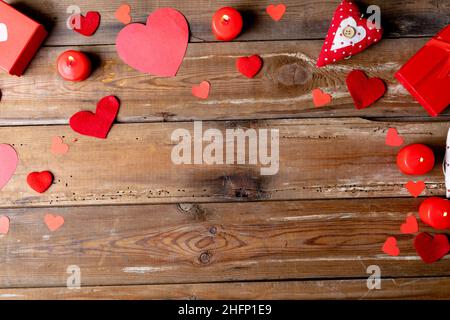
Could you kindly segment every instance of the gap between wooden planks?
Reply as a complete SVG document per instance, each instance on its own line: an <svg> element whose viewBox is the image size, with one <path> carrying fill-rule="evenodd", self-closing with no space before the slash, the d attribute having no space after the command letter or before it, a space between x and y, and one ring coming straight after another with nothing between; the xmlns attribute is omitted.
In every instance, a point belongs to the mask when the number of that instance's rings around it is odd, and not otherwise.
<svg viewBox="0 0 450 320"><path fill-rule="evenodd" d="M155 2L148 0L128 0L132 10L132 17L134 22L145 23L148 15L155 10L162 7L173 7L181 11L189 21L191 33L191 41L195 42L210 41L216 41L211 31L211 20L215 11L224 6L233 6L243 14L246 23L244 32L237 40L242 41L269 40L291 40L324 38L335 10L341 0L322 1L318 3L305 0L283 0L287 7L287 12L281 21L275 23L265 11L266 7L274 1L267 0L229 0L217 2L205 0L167 0ZM80 7L82 13L89 11L99 11L102 16L101 26L94 36L88 38L75 34L66 27L66 21L69 16L67 9L75 3L70 0L42 0L38 2L31 0L25 0L18 2L12 1L13 6L44 24L50 32L50 37L45 44L53 46L95 44L114 44L117 34L124 26L114 16L116 10L124 2L117 0L77 0L76 5ZM381 10L383 26L386 30L386 37L432 36L448 23L448 17L450 13L450 6L442 1L428 1L418 0L397 2L388 0L359 1L362 9L370 5L379 5Z"/></svg>
<svg viewBox="0 0 450 320"><path fill-rule="evenodd" d="M266 299L287 300L342 299L449 299L450 295L447 289L450 284L450 278L442 277L435 278L422 278L386 279L381 282L382 290L368 290L366 280L332 280L310 281L289 281L226 283L213 283L170 285L101 286L97 287L83 287L79 290L70 290L66 288L32 288L0 289L0 300L10 299L25 300L56 300L60 299L79 300L104 299L121 300L157 299L162 300L174 299L187 300L209 300L213 299L222 300L262 300Z"/></svg>
<svg viewBox="0 0 450 320"><path fill-rule="evenodd" d="M118 117L119 122L155 122L178 121L289 118L328 117L419 117L430 120L426 112L394 78L395 72L418 50L426 43L427 39L386 40L350 60L319 69L314 66L323 41L302 41L210 44L191 44L178 76L170 79L159 78L137 72L120 61L113 46L83 47L92 57L98 66L92 77L81 83L70 83L58 78L55 63L56 57L67 48L45 48L41 50L24 77L19 78L0 74L2 96L0 104L0 126L19 125L66 124L74 113L83 109L94 110L99 99L106 95L115 95L123 102ZM372 107L362 110L355 109L344 80L352 69L362 69L372 76L380 77L388 83L387 95ZM264 58L264 68L255 79L247 79L236 70L235 63L238 57L257 53ZM334 97L329 107L314 108L311 93L314 88L320 88ZM211 81L212 89L208 100L201 100L192 96L190 88L204 80ZM444 115L450 115L448 110Z"/></svg>
<svg viewBox="0 0 450 320"><path fill-rule="evenodd" d="M422 262L413 248L413 235L400 235L400 226L405 220L407 213L416 211L420 201L412 199L350 199L346 200L331 200L198 204L189 206L185 204L43 208L26 208L1 210L11 218L10 233L0 239L0 288L37 287L65 287L69 275L66 271L69 265L80 266L82 286L216 282L235 281L355 278L368 279L367 266L374 265L381 267L381 278L450 276L449 256L431 266ZM59 214L65 217L65 225L56 232L50 233L42 220L45 213ZM382 253L381 247L386 238L392 235L397 237L401 253L399 257L390 257ZM421 225L421 232L431 230Z"/></svg>

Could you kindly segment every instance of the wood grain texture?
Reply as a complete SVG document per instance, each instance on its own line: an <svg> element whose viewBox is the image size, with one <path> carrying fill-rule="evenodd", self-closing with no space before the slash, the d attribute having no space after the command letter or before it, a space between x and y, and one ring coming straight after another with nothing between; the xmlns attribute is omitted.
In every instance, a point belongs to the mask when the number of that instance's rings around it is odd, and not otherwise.
<svg viewBox="0 0 450 320"><path fill-rule="evenodd" d="M218 129L224 134L227 129L238 129L247 130L274 129L279 130L279 150L280 166L278 174L271 176L261 175L261 165L175 165L171 159L172 148L179 143L171 141L171 134L178 129L186 129L193 136L194 123L135 124L115 125L106 140L79 136L67 126L33 127L0 127L1 143L13 144L19 154L20 162L14 178L1 190L0 207L22 206L131 204L154 203L235 201L387 197L410 196L404 185L413 178L401 174L396 165L396 156L399 148L385 146L385 136L389 127L396 127L405 140L405 144L424 143L435 149L437 158L436 166L432 172L420 178L426 182L427 189L424 195L445 195L444 178L440 164L444 153L448 126L447 122L421 123L397 123L377 122L351 118L343 119L287 120L242 122L203 122L203 132L210 128ZM37 194L26 185L26 177L31 171L51 170L56 178L54 184L45 194ZM68 154L60 157L49 152L53 136L63 136L70 147ZM210 143L204 142L204 147Z"/></svg>
<svg viewBox="0 0 450 320"><path fill-rule="evenodd" d="M61 299L78 300L90 300L94 299L119 300L167 299L192 300L268 300L273 299L277 300L352 299L450 299L450 295L447 289L450 285L450 279L442 277L436 278L425 278L387 279L381 281L381 290L368 290L366 280L331 280L309 281L289 281L226 283L183 284L171 285L150 285L116 286L83 287L79 290L71 290L64 288L58 288L0 289L0 300L57 300Z"/></svg>
<svg viewBox="0 0 450 320"><path fill-rule="evenodd" d="M181 11L186 17L190 25L191 35L191 42L215 41L210 25L212 17L215 11L224 6L232 6L239 10L243 13L246 24L244 32L238 39L239 41L260 40L289 40L325 38L333 13L341 0L330 0L318 2L309 0L283 0L287 7L287 11L283 19L279 22L273 22L265 11L266 6L274 1L267 0L227 0L218 2L205 0L167 0L155 1L129 0L132 10L133 21L145 23L148 14L161 7L173 7ZM37 2L32 0L9 0L14 6L44 24L51 33L46 45L59 46L63 45L108 44L114 44L118 33L124 26L115 18L114 13L123 2L118 0L79 0L75 3L70 0L42 0ZM414 0L406 2L399 2L387 0L358 1L362 9L371 4L379 5L382 13L382 22L386 30L386 37L432 36L449 22L450 6L447 1L428 1ZM78 5L83 13L89 11L99 11L102 16L101 25L95 36L88 38L75 34L66 27L66 21L69 16L66 9L72 5Z"/></svg>
<svg viewBox="0 0 450 320"><path fill-rule="evenodd" d="M122 106L118 118L119 122L147 122L205 120L259 119L280 118L333 117L355 116L360 117L421 117L430 119L425 111L394 78L394 73L428 40L424 39L403 39L399 40L386 40L364 53L344 62L321 69L315 68L315 60L320 51L321 41L238 43L214 44L191 44L186 57L177 78L165 79L142 74L131 69L119 60L113 46L82 47L97 63L96 71L89 80L79 83L65 82L58 77L55 64L57 56L67 48L46 48L40 51L26 75L20 78L0 74L2 96L0 106L0 125L66 124L70 116L81 109L93 109L100 98L105 95L114 94L122 100ZM388 94L372 107L362 110L356 110L345 83L346 75L353 69L362 69L372 76L382 77L389 85ZM255 53L261 54L264 60L264 68L255 79L248 79L239 74L234 64L238 57ZM314 107L311 93L314 88L320 88L334 97L330 106L319 108ZM192 96L191 87L207 79L212 85L209 100L201 100ZM443 114L449 115L450 110Z"/></svg>
<svg viewBox="0 0 450 320"><path fill-rule="evenodd" d="M421 201L412 199L353 199L347 200L269 202L242 203L234 204L221 203L188 205L109 206L18 209L1 210L12 220L9 234L0 238L0 288L66 286L68 265L76 265L81 268L81 286L219 282L224 281L300 279L367 278L367 267L374 264L380 267L383 278L402 277L450 276L449 256L434 264L428 265L422 262L413 248L413 235L400 235L399 229L409 212L415 212ZM50 233L42 220L45 213L59 214L65 218L65 224L60 230ZM390 257L381 252L381 248L387 236L397 236L401 253L399 257ZM431 230L421 225L421 232Z"/></svg>

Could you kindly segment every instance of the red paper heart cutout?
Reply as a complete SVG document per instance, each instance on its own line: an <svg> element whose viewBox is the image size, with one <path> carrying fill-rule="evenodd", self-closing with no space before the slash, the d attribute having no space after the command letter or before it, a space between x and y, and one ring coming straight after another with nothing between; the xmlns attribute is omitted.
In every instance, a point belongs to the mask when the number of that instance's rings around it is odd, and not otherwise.
<svg viewBox="0 0 450 320"><path fill-rule="evenodd" d="M384 244L383 243L382 251L387 254L391 256L397 256L400 254L400 250L397 245L397 241L395 237L388 237Z"/></svg>
<svg viewBox="0 0 450 320"><path fill-rule="evenodd" d="M424 191L426 186L424 182L422 181L413 182L415 181L409 181L405 186L411 195L416 198Z"/></svg>
<svg viewBox="0 0 450 320"><path fill-rule="evenodd" d="M256 55L253 55L249 57L242 57L236 60L236 66L239 72L245 76L249 78L252 78L258 74L262 67L263 63L263 62L260 56Z"/></svg>
<svg viewBox="0 0 450 320"><path fill-rule="evenodd" d="M326 105L330 103L332 99L332 96L328 94L323 92L322 90L317 88L312 91L313 98L313 102L316 107L321 107Z"/></svg>
<svg viewBox="0 0 450 320"><path fill-rule="evenodd" d="M39 193L43 193L48 190L52 183L54 178L52 173L48 171L45 171L41 172L34 172L30 173L27 177L27 182L30 187L34 190Z"/></svg>
<svg viewBox="0 0 450 320"><path fill-rule="evenodd" d="M72 17L73 25L76 25L75 21L79 18L80 24L79 29L75 26L73 30L85 36L92 36L97 30L100 24L101 18L101 16L99 12L98 12L91 11L87 12L86 16L79 14L75 15Z"/></svg>
<svg viewBox="0 0 450 320"><path fill-rule="evenodd" d="M440 234L433 236L427 233L421 233L415 237L414 244L416 250L419 255L425 263L430 264L435 262L439 260L443 257L450 251L450 247L448 239L446 235Z"/></svg>
<svg viewBox="0 0 450 320"><path fill-rule="evenodd" d="M441 230L450 229L450 200L444 199L437 197L430 197L421 203L419 210L419 215L421 220L426 224L436 229Z"/></svg>
<svg viewBox="0 0 450 320"><path fill-rule="evenodd" d="M115 13L115 17L121 22L126 25L130 23L131 23L132 19L131 15L131 9L130 5L126 4L122 4L116 11Z"/></svg>
<svg viewBox="0 0 450 320"><path fill-rule="evenodd" d="M406 218L406 222L405 223L401 225L400 230L402 234L413 234L419 231L419 228L417 218L414 216L416 215L410 215Z"/></svg>
<svg viewBox="0 0 450 320"><path fill-rule="evenodd" d="M269 4L271 5L267 6L266 11L274 21L278 21L281 20L284 15L286 11L286 6L283 4L273 5L275 4Z"/></svg>
<svg viewBox="0 0 450 320"><path fill-rule="evenodd" d="M202 99L206 99L209 97L210 89L211 84L207 81L204 81L200 83L200 85L192 87L192 94L196 97Z"/></svg>
<svg viewBox="0 0 450 320"><path fill-rule="evenodd" d="M176 75L185 55L189 38L189 29L188 24L184 16L179 12L171 8L163 8L155 11L148 17L146 25L137 23L129 24L121 30L116 40L117 51L121 59L127 64L138 71L164 77L171 77Z"/></svg>
<svg viewBox="0 0 450 320"><path fill-rule="evenodd" d="M47 226L49 230L53 232L59 229L64 223L64 218L61 216L54 215L50 214L46 214L44 218L44 221Z"/></svg>
<svg viewBox="0 0 450 320"><path fill-rule="evenodd" d="M363 51L371 45L381 40L383 32L382 28L379 29L366 19L361 18L361 14L357 5L352 1L344 0L338 7L335 12L321 52L316 65L320 67L339 61L357 54Z"/></svg>
<svg viewBox="0 0 450 320"><path fill-rule="evenodd" d="M403 138L400 136L396 128L389 128L387 132L386 138L385 141L386 145L390 146L395 147L401 146L404 142Z"/></svg>
<svg viewBox="0 0 450 320"><path fill-rule="evenodd" d="M102 139L106 138L114 121L115 120L119 110L120 104L119 100L114 96L107 96L100 100L97 105L96 112L94 113L87 111L82 111L73 115L70 120L70 125L73 130L83 135L90 136Z"/></svg>
<svg viewBox="0 0 450 320"><path fill-rule="evenodd" d="M0 219L0 234L6 235L7 234L8 234L10 226L10 221L9 217L5 216L1 216Z"/></svg>
<svg viewBox="0 0 450 320"><path fill-rule="evenodd" d="M378 100L384 95L386 91L386 86L382 79L376 78L368 78L364 72L360 70L354 70L348 74L346 81L348 89L354 101L354 103L357 109L363 109L370 106Z"/></svg>

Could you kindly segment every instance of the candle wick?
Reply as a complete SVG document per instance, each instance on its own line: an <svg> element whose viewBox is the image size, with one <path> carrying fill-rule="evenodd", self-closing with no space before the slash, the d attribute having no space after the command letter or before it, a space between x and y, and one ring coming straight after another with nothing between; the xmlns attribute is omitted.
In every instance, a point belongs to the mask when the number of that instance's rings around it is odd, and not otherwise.
<svg viewBox="0 0 450 320"><path fill-rule="evenodd" d="M423 161L424 163L424 158L422 156L419 161L422 163Z"/></svg>
<svg viewBox="0 0 450 320"><path fill-rule="evenodd" d="M71 66L74 61L75 60L73 56L69 56L68 59L68 65Z"/></svg>
<svg viewBox="0 0 450 320"><path fill-rule="evenodd" d="M444 212L443 215L445 217L447 217L448 213L446 212Z"/></svg>
<svg viewBox="0 0 450 320"><path fill-rule="evenodd" d="M226 24L228 24L230 21L230 17L228 15L224 15L222 18L222 21Z"/></svg>

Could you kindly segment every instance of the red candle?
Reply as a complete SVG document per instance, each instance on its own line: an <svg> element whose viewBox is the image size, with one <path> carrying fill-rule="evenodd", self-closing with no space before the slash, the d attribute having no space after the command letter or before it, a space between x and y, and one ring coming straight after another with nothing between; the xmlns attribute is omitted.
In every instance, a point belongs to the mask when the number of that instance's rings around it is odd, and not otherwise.
<svg viewBox="0 0 450 320"><path fill-rule="evenodd" d="M72 50L63 53L58 57L57 64L58 71L62 78L66 79L65 80L77 82L82 81L88 78L91 72L91 63L88 57L84 53Z"/></svg>
<svg viewBox="0 0 450 320"><path fill-rule="evenodd" d="M419 214L422 221L428 225L436 229L442 230L450 228L450 201L440 198L436 197L432 197L427 199L420 205L419 210Z"/></svg>
<svg viewBox="0 0 450 320"><path fill-rule="evenodd" d="M422 144L413 144L403 148L398 154L397 159L397 164L399 168L404 174L411 175L423 175L427 173L433 169L435 163L435 159L433 151L427 146Z"/></svg>
<svg viewBox="0 0 450 320"><path fill-rule="evenodd" d="M243 26L243 20L241 15L236 9L229 7L224 7L216 12L213 17L212 24L212 30L215 35L217 40L230 41L234 39L241 33Z"/></svg>

